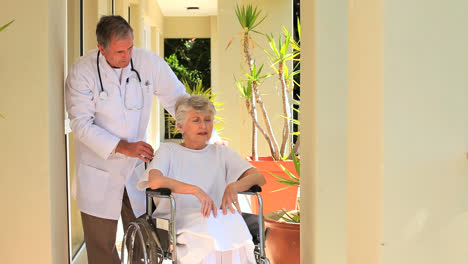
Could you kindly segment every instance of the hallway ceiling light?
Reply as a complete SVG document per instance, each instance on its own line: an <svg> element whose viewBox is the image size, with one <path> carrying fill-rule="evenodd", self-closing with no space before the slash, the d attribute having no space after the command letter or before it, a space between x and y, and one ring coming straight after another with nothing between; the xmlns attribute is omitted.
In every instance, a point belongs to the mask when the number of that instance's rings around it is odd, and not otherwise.
<svg viewBox="0 0 468 264"><path fill-rule="evenodd" d="M177 1L171 0L157 0L160 8L164 16L216 16L218 7L218 0L175 0Z"/></svg>

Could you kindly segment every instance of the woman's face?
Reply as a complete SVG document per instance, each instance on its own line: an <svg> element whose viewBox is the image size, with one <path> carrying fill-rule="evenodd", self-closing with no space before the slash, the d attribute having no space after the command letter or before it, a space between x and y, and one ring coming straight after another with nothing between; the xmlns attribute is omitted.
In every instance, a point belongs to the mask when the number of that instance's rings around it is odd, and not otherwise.
<svg viewBox="0 0 468 264"><path fill-rule="evenodd" d="M204 113L200 113L194 110L187 111L187 117L185 122L183 126L178 126L179 131L184 134L184 142L187 147L205 147L206 143L211 137L212 132L213 128L213 116L210 112Z"/></svg>

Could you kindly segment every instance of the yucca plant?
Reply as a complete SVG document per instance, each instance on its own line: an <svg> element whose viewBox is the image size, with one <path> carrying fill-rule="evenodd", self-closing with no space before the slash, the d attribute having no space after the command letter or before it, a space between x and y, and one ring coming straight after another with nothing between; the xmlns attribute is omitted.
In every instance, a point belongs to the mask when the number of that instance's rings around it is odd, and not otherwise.
<svg viewBox="0 0 468 264"><path fill-rule="evenodd" d="M198 81L196 85L191 87L187 80L181 80L184 85L188 94L202 96L210 100L213 104L217 112L221 111L223 110L222 106L223 104L219 102L215 101L216 94L211 94L211 88L207 88L203 87L202 81ZM177 128L175 119L168 113L166 115L170 128L170 134L175 135L179 133ZM218 115L215 115L214 119L214 127L218 134L222 131L224 127L224 123L223 118Z"/></svg>
<svg viewBox="0 0 468 264"><path fill-rule="evenodd" d="M265 51L270 57L272 67L276 73L281 86L282 104L284 119L282 138L280 150L280 155L284 156L286 155L285 151L290 138L291 120L290 102L289 94L291 93L293 76L299 73L298 71L294 71L290 72L286 63L292 60L300 53L295 51L290 51L292 37L287 30L283 27L285 33L284 36L279 34L277 44L272 34L267 36L271 51L265 50Z"/></svg>
<svg viewBox="0 0 468 264"><path fill-rule="evenodd" d="M254 59L252 58L250 49L255 47L251 34L252 32L260 34L256 29L265 19L260 10L250 4L245 7L236 6L235 12L242 31L237 34L242 36L241 41L242 49L249 72L245 73L246 80L236 81L236 85L246 102L246 106L253 123L252 140L252 160L258 160L257 147L257 129L263 135L270 148L271 155L274 160L279 160L283 157L288 157L286 151L288 147L291 136L292 119L289 95L294 83L293 77L300 72L294 69L290 70L287 65L288 62L296 59L300 52L299 41L296 42L288 31L283 26L283 32L276 41L272 35L266 35L270 48L266 53L270 56L271 65L278 77L282 96L282 106L284 121L281 144L280 146L277 139L274 135L268 112L259 89L264 79L272 75L270 74L262 74L263 65L257 67ZM258 120L257 113L257 105L265 123L263 128ZM237 35L228 43L228 48Z"/></svg>
<svg viewBox="0 0 468 264"><path fill-rule="evenodd" d="M255 29L265 20L266 16L262 16L261 11L251 5L241 7L237 4L235 11L237 17L242 29L243 30L231 39L227 46L228 49L232 42L239 34L241 36L241 40L244 56L250 76L254 74L253 69L254 65L255 65L252 59L250 51L250 47L255 47L254 42L250 33L255 33L262 34ZM247 109L252 119L253 124L252 127L252 157L254 160L258 160L257 145L257 132L258 124L256 104L258 103L262 104L261 100L259 102L258 82L253 80L249 85L251 90L248 98L244 97L249 102L246 103ZM264 136L267 134L261 132Z"/></svg>

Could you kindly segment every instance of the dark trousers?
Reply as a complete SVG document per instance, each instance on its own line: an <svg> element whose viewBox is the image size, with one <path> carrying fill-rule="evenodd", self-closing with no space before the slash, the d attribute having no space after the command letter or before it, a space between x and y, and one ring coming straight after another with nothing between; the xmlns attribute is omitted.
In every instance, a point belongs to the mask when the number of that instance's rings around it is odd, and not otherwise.
<svg viewBox="0 0 468 264"><path fill-rule="evenodd" d="M88 264L119 264L120 261L115 243L118 221L96 217L81 212L82 223L86 245L88 260ZM121 216L125 232L129 223L134 221L136 218L133 212L128 195L125 188L122 203ZM140 253L136 250L134 254L137 259ZM136 247L140 246L136 242Z"/></svg>

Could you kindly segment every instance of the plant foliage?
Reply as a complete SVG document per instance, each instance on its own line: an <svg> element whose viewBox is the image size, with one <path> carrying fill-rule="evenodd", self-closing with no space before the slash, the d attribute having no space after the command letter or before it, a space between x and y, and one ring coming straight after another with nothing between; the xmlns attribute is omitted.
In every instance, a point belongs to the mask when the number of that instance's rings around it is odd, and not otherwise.
<svg viewBox="0 0 468 264"><path fill-rule="evenodd" d="M241 36L241 42L242 50L248 70L242 75L247 79L236 81L236 85L245 101L248 112L252 119L252 158L258 161L257 140L257 130L261 133L267 142L272 156L274 160L279 160L283 157L288 156L287 151L289 146L293 145L292 140L295 133L292 133L293 125L299 124L293 117L293 111L291 105L291 93L295 83L294 76L298 75L297 65L292 69L288 68L288 62L297 61L300 55L300 39L296 41L286 28L282 26L282 32L276 37L272 34L263 34L256 30L265 19L267 17L262 15L261 10L251 5L243 6L237 5L235 11L240 27L241 25L242 31L232 38L226 47L229 47L234 39L239 35ZM270 65L278 78L281 97L282 115L284 119L281 137L276 136L268 112L268 108L262 98L261 87L264 79L273 75L270 73L262 73L263 65L258 66L252 56L251 48L255 48L250 32L254 32L266 36L270 49L265 51L268 55L270 59ZM294 145L296 150L299 148L300 140L296 140ZM260 124L259 115L263 118L264 124ZM300 37L300 24L298 30Z"/></svg>
<svg viewBox="0 0 468 264"><path fill-rule="evenodd" d="M15 20L11 20L11 21L4 25L0 27L0 32L7 28L8 26L12 24Z"/></svg>

